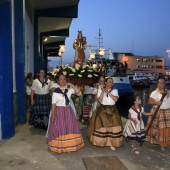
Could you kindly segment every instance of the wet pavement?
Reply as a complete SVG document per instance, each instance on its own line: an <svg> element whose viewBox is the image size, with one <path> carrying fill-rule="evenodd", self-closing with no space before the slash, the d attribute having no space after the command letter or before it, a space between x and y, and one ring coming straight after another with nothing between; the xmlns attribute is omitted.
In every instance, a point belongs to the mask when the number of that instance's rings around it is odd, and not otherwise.
<svg viewBox="0 0 170 170"><path fill-rule="evenodd" d="M170 170L170 147L166 147L166 153L161 153L159 145L152 145L147 142L145 142L141 148L139 147L140 154L138 155L132 151L131 146L129 142L125 142L123 146L113 151L108 147L98 147L94 146L87 140L86 133L86 125L80 124L85 144L84 148L76 152L58 154L53 152L49 151L46 143L46 131L40 129L36 129L30 125L24 124L26 125L16 125L16 132L15 136L7 140L0 141L0 170L50 170L54 169L59 170L84 170L86 169L82 160L82 158L89 157L112 156L117 156L122 162L129 170Z"/></svg>

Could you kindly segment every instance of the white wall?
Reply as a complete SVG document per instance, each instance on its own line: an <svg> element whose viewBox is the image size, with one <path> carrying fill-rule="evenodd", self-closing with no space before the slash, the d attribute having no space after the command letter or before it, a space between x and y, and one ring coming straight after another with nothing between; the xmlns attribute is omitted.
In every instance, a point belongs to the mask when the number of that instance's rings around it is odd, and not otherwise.
<svg viewBox="0 0 170 170"><path fill-rule="evenodd" d="M34 76L34 29L32 23L31 23L27 13L25 10L25 74L26 76L28 72L32 72Z"/></svg>

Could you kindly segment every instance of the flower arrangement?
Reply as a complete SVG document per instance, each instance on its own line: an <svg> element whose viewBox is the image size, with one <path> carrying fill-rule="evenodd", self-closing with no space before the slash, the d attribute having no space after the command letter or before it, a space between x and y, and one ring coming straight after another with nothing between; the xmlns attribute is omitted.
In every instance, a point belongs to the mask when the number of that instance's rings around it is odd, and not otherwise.
<svg viewBox="0 0 170 170"><path fill-rule="evenodd" d="M66 78L75 78L80 80L83 79L98 79L98 78L100 75L100 71L95 68L91 67L93 66L86 65L80 66L78 63L77 65L76 63L75 68L74 68L68 65L63 66L59 68L56 68L53 73L54 77L55 76L60 73L66 76Z"/></svg>

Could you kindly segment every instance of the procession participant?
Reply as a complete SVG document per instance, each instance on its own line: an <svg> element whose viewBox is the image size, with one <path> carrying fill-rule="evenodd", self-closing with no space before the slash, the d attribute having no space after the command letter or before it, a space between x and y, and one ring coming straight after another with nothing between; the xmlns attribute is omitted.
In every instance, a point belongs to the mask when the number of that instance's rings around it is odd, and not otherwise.
<svg viewBox="0 0 170 170"><path fill-rule="evenodd" d="M27 110L29 110L31 105L31 88L33 81L32 73L30 72L29 72L26 77L25 80L26 87L26 91L27 97L26 98Z"/></svg>
<svg viewBox="0 0 170 170"><path fill-rule="evenodd" d="M150 142L152 144L156 144L160 145L162 151L164 152L166 146L170 145L170 91L165 88L165 79L161 77L157 79L157 87L151 94L149 99L148 104L153 106L153 109L152 107L151 112L155 113L153 112L155 111L157 106L160 106L160 109L159 109L155 119L154 120L150 129L147 136L146 137L146 141ZM167 93L162 103L160 100L161 98L163 93ZM149 126L151 119L151 115L148 119L147 123L146 128Z"/></svg>
<svg viewBox="0 0 170 170"><path fill-rule="evenodd" d="M39 78L39 71L38 71L34 73L34 77L33 78L34 80Z"/></svg>
<svg viewBox="0 0 170 170"><path fill-rule="evenodd" d="M39 74L39 78L34 80L31 89L31 104L33 107L33 119L34 117L33 123L36 128L45 129L46 131L48 124L48 120L50 112L51 106L51 98L49 90L50 88L50 80L48 80L45 78L45 74L44 70L40 70Z"/></svg>
<svg viewBox="0 0 170 170"><path fill-rule="evenodd" d="M109 77L105 79L105 87L98 89L97 98L98 102L100 103L98 107L94 113L93 114L89 124L87 128L87 133L89 141L94 145L103 147L106 146L110 146L112 150L115 150L115 147L119 147L123 145L122 126L121 118L115 105L119 98L118 91L117 89L113 89L113 79Z"/></svg>
<svg viewBox="0 0 170 170"><path fill-rule="evenodd" d="M151 113L146 113L141 105L142 102L140 97L138 96L140 95L135 95L133 98L133 104L131 108L129 110L128 119L125 125L125 127L123 131L123 135L125 136L126 140L130 141L131 143L132 148L135 154L139 154L139 152L136 145L136 141L140 142L145 139L145 128L144 123L142 118L142 114L147 115L151 115Z"/></svg>
<svg viewBox="0 0 170 170"><path fill-rule="evenodd" d="M77 118L80 122L80 119L82 122L83 112L83 99L84 95L83 94L85 89L85 85L84 84L79 86L78 84L80 90L81 91L77 94L75 99L74 102L77 114Z"/></svg>
<svg viewBox="0 0 170 170"><path fill-rule="evenodd" d="M59 87L58 80L58 74L54 79L54 80L50 87L50 93L51 97L52 95L55 90L55 89ZM70 99L70 105L72 108L75 116L77 119L77 113L73 102L71 98ZM46 136L47 138L48 134L50 123L51 116L52 112L50 110L49 119L47 131ZM68 84L67 89L69 86Z"/></svg>
<svg viewBox="0 0 170 170"><path fill-rule="evenodd" d="M71 84L70 83L66 84L66 79L64 75L59 75L58 77L58 81L59 87L54 90L52 97L52 113L48 130L47 139L48 146L51 151L59 153L66 152L76 151L84 147L84 144L82 136L79 125L74 115L74 113L70 105L70 99L72 94L77 94L80 92L79 88ZM69 89L67 85L71 86L69 87Z"/></svg>
<svg viewBox="0 0 170 170"><path fill-rule="evenodd" d="M94 111L95 111L98 104L97 97L98 90L99 88L103 88L105 85L105 77L104 76L100 76L97 84L93 91L94 99L95 100L92 105L92 107L89 113L89 118L91 118Z"/></svg>
<svg viewBox="0 0 170 170"><path fill-rule="evenodd" d="M52 95L55 90L55 89L59 87L58 82L57 78L58 80L58 76L57 76L53 79L55 79L53 82L50 87L50 94ZM76 119L77 117L77 112L73 101L71 97L70 99L70 104L74 112ZM69 85L68 84L68 86L69 86Z"/></svg>

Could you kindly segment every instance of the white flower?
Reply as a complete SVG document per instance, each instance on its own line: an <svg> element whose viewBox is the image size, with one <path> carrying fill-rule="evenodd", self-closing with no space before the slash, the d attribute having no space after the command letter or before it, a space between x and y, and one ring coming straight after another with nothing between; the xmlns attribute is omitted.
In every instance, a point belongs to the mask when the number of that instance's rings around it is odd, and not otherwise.
<svg viewBox="0 0 170 170"><path fill-rule="evenodd" d="M75 69L73 68L71 68L72 72L75 72Z"/></svg>
<svg viewBox="0 0 170 170"><path fill-rule="evenodd" d="M96 74L92 74L97 77L99 76Z"/></svg>
<svg viewBox="0 0 170 170"><path fill-rule="evenodd" d="M94 72L92 70L88 70L88 72Z"/></svg>
<svg viewBox="0 0 170 170"><path fill-rule="evenodd" d="M81 73L85 72L85 70L82 70Z"/></svg>
<svg viewBox="0 0 170 170"><path fill-rule="evenodd" d="M84 70L87 66L88 65L83 65L82 67Z"/></svg>
<svg viewBox="0 0 170 170"><path fill-rule="evenodd" d="M74 74L69 74L69 76L74 76Z"/></svg>
<svg viewBox="0 0 170 170"><path fill-rule="evenodd" d="M67 67L67 66L63 66L62 69L68 68Z"/></svg>
<svg viewBox="0 0 170 170"><path fill-rule="evenodd" d="M80 66L80 65L76 63L75 66L76 70L79 70Z"/></svg>
<svg viewBox="0 0 170 170"><path fill-rule="evenodd" d="M67 72L65 71L63 71L63 75L67 75Z"/></svg>
<svg viewBox="0 0 170 170"><path fill-rule="evenodd" d="M78 74L78 77L82 77L82 75Z"/></svg>
<svg viewBox="0 0 170 170"><path fill-rule="evenodd" d="M92 78L92 75L90 74L86 77Z"/></svg>

